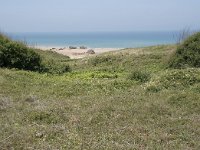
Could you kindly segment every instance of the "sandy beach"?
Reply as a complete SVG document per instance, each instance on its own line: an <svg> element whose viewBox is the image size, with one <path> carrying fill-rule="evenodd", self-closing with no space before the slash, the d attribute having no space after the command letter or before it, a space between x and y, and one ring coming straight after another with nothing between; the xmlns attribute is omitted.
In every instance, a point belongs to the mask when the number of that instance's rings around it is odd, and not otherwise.
<svg viewBox="0 0 200 150"><path fill-rule="evenodd" d="M112 51L114 51L122 49L123 48L90 48L82 49L78 47L75 49L71 49L68 47L62 47L46 46L36 46L38 47L34 47L42 50L49 50L54 51L61 54L68 56L72 59L77 59L89 56L96 55L107 52ZM96 53L92 54L87 51L92 50Z"/></svg>

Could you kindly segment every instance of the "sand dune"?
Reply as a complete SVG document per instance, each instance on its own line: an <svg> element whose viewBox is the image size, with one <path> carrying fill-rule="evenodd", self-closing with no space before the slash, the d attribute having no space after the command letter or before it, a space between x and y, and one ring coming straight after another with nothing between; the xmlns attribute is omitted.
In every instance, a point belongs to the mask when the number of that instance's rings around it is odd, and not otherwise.
<svg viewBox="0 0 200 150"><path fill-rule="evenodd" d="M35 48L38 48L42 50L49 50L54 51L61 54L68 56L73 59L77 59L82 58L87 56L96 55L106 52L119 50L122 48L91 48L81 49L79 48L75 49L71 49L67 47L63 47L65 48L61 47L43 46L38 46ZM87 53L90 49L94 50L95 54L91 54Z"/></svg>

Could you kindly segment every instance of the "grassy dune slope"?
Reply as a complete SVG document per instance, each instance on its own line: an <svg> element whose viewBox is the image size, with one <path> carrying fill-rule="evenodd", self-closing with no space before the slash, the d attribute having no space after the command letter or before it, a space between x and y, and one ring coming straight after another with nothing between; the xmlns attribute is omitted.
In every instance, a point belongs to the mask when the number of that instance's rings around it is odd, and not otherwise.
<svg viewBox="0 0 200 150"><path fill-rule="evenodd" d="M71 72L60 75L44 74L33 72L4 69L0 69L0 149L102 149L200 149L200 69L189 68L180 70L174 69L166 69L166 63L170 56L176 48L176 46L155 46L153 47L134 49L127 49L120 51L107 53L97 56L77 60L63 61L72 68ZM60 56L56 55L50 58L57 60L61 60Z"/></svg>

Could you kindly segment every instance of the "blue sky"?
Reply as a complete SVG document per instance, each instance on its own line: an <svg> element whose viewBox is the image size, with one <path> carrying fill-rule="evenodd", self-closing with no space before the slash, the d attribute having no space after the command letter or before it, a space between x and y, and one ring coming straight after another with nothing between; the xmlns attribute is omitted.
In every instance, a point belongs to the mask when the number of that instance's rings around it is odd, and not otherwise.
<svg viewBox="0 0 200 150"><path fill-rule="evenodd" d="M90 32L113 31L158 31L181 30L185 28L189 28L197 30L200 29L200 21L199 17L200 11L200 0L0 0L0 30L4 32Z"/></svg>

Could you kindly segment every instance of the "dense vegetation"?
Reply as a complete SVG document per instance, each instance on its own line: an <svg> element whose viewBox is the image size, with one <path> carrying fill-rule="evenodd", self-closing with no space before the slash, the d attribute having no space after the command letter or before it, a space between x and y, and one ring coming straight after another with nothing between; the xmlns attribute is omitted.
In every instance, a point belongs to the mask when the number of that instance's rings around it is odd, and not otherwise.
<svg viewBox="0 0 200 150"><path fill-rule="evenodd" d="M73 71L61 74L50 74L1 68L0 75L0 149L103 149L200 149L200 142L200 68L190 68L180 69L166 68L166 58L176 51L176 46L169 46L158 46L136 49L127 49L115 52L111 52L96 56L77 60L70 60L66 57L53 53L39 51L41 57L71 66Z"/></svg>
<svg viewBox="0 0 200 150"><path fill-rule="evenodd" d="M170 61L170 67L176 68L193 67L200 67L200 32L198 32L188 38L182 43L178 46L177 50Z"/></svg>
<svg viewBox="0 0 200 150"><path fill-rule="evenodd" d="M41 69L41 60L40 56L31 49L26 47L25 45L19 42L16 42L11 40L5 36L0 34L0 67L16 68L20 69L36 71Z"/></svg>
<svg viewBox="0 0 200 150"><path fill-rule="evenodd" d="M13 41L4 35L0 33L0 67L11 68L21 69L26 70L42 72L55 73L59 74L62 73L70 71L70 67L65 63L62 62L69 60L67 57L62 57L64 56L60 55L59 59L56 60L52 57L55 55L54 52L43 52L40 50L35 49L27 47L26 45L20 42Z"/></svg>

